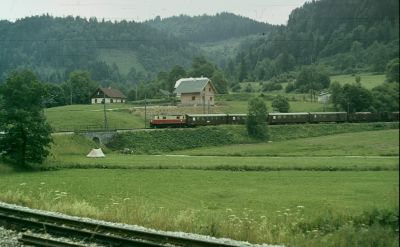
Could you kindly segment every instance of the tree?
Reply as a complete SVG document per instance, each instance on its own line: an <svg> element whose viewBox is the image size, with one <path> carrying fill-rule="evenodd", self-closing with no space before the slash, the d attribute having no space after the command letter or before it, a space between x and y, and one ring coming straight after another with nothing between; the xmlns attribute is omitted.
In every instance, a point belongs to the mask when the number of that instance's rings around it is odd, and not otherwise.
<svg viewBox="0 0 400 247"><path fill-rule="evenodd" d="M49 153L49 148L52 141L51 134L51 127L46 121L43 111L43 103L45 96L45 87L40 83L32 72L27 70L13 72L6 80L5 84L1 86L0 90L3 100L3 106L0 112L0 130L4 131L4 135L0 140L0 152L13 161L22 166L26 166L27 162L42 163Z"/></svg>
<svg viewBox="0 0 400 247"><path fill-rule="evenodd" d="M400 61L399 57L388 62L387 66L386 67L386 77L389 82L399 82L400 77L399 73L400 65Z"/></svg>
<svg viewBox="0 0 400 247"><path fill-rule="evenodd" d="M242 57L241 63L240 61L239 74L239 79L238 77L239 82L243 82L247 77L247 67L246 63Z"/></svg>
<svg viewBox="0 0 400 247"><path fill-rule="evenodd" d="M247 129L249 136L260 140L264 140L268 138L267 124L267 108L263 99L259 97L258 97L250 99L248 105L248 118L246 124Z"/></svg>
<svg viewBox="0 0 400 247"><path fill-rule="evenodd" d="M272 102L272 106L274 110L282 113L286 113L289 112L290 106L289 102L287 98L281 95L277 95L273 100Z"/></svg>
<svg viewBox="0 0 400 247"><path fill-rule="evenodd" d="M385 83L383 84L378 86L372 89L373 103L374 110L380 112L386 112L384 111L390 112L399 111L399 83Z"/></svg>
<svg viewBox="0 0 400 247"><path fill-rule="evenodd" d="M171 70L168 75L166 83L166 86L163 88L170 92L171 92L175 89L174 88L176 81L182 78L186 77L187 74L183 67L179 66L180 65L175 65Z"/></svg>
<svg viewBox="0 0 400 247"><path fill-rule="evenodd" d="M332 84L331 82L330 89L331 95L330 100L332 103L335 109L339 109L340 104L341 104L343 89L339 82L335 81Z"/></svg>
<svg viewBox="0 0 400 247"><path fill-rule="evenodd" d="M90 103L90 98L92 94L93 94L97 87L97 84L94 83L91 78L89 72L85 71L74 71L69 74L69 79L67 83L67 84L70 88L69 87L70 99L70 104L86 104Z"/></svg>
<svg viewBox="0 0 400 247"><path fill-rule="evenodd" d="M370 91L358 84L346 84L343 86L342 93L340 99L340 105L342 109L348 112L354 112L367 111L371 110L372 100L372 95Z"/></svg>
<svg viewBox="0 0 400 247"><path fill-rule="evenodd" d="M300 92L306 93L310 92L312 97L315 97L317 91L322 90L320 89L328 88L330 84L330 79L328 73L323 70L325 69L315 66L308 66L302 68L295 82L295 88Z"/></svg>

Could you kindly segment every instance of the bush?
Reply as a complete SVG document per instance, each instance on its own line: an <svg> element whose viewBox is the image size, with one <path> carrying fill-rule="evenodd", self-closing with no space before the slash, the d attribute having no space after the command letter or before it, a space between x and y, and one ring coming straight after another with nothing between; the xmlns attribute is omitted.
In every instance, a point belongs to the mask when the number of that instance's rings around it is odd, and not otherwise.
<svg viewBox="0 0 400 247"><path fill-rule="evenodd" d="M118 134L112 140L108 145L111 149L123 151L129 149L129 152L135 154L155 154L163 152L167 152L208 146L217 146L224 145L247 142L252 142L247 136L242 126L207 126L206 127L202 127L179 129L166 129L151 131L142 131Z"/></svg>
<svg viewBox="0 0 400 247"><path fill-rule="evenodd" d="M249 136L253 137L253 138L261 140L266 140L268 136L267 130L267 126L266 122L268 111L267 113L267 108L263 99L259 97L250 100L248 104L248 118L246 124L247 129Z"/></svg>
<svg viewBox="0 0 400 247"><path fill-rule="evenodd" d="M266 82L268 83L264 83L262 89L263 92L271 91L275 91L282 90L283 88L281 84L270 82Z"/></svg>

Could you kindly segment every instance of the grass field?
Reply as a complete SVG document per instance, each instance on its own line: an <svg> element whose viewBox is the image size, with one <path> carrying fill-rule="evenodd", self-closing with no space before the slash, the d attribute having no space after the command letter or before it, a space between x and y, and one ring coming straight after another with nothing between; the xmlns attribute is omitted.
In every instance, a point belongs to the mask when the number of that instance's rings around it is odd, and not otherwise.
<svg viewBox="0 0 400 247"><path fill-rule="evenodd" d="M84 156L96 145L94 143L79 136L56 136L51 155L42 169L67 168L104 168L111 169L115 168L132 169L184 169L207 170L256 171L267 171L286 170L329 171L342 170L347 171L384 170L398 170L399 165L398 152L398 130L382 130L332 135L269 143L247 144L192 149L158 155L128 155L114 152L103 146L104 151L108 157L101 159L89 159ZM199 156L187 156L189 155L201 155Z"/></svg>
<svg viewBox="0 0 400 247"><path fill-rule="evenodd" d="M375 131L342 134L301 139L286 141L269 143L249 144L243 144L209 148L202 148L191 150L179 151L178 154L197 155L207 155L246 156L332 156L344 156L348 155L365 156L399 156L399 132L396 128L395 130Z"/></svg>
<svg viewBox="0 0 400 247"><path fill-rule="evenodd" d="M361 78L361 84L368 89L371 89L377 86L382 84L385 80L386 78L384 74L379 74L377 75L369 73L360 73L362 74L358 74ZM342 85L347 83L352 84L356 82L355 79L355 75L338 75L336 76L332 76L330 77L331 81L332 82L336 81L342 84Z"/></svg>
<svg viewBox="0 0 400 247"><path fill-rule="evenodd" d="M398 246L399 170L399 141L398 124L364 124L279 126L269 126L274 142L186 150L176 153L166 152L159 155L126 155L102 146L107 158L89 159L84 156L97 144L80 136L56 136L51 155L41 169L34 172L16 172L0 163L0 200L43 209L113 221L140 225L158 229L189 232L248 241L254 243L284 244L290 246ZM242 126L233 126L232 131L241 131ZM202 155L198 156L187 156L187 154Z"/></svg>
<svg viewBox="0 0 400 247"><path fill-rule="evenodd" d="M313 224L328 213L341 227L345 226L351 215L356 216L375 208L385 208L389 209L398 207L398 172L309 172L293 171L268 173L262 172L242 173L244 172L172 170L91 170L68 170L48 172L0 175L0 198L6 201L17 202L24 205L59 211L77 215L87 215L104 219L136 224L168 230L181 230L223 237L232 237L253 242L290 243L295 237L288 234L295 234L302 238L301 229L291 229L290 224L300 225ZM273 234L274 224L278 229L279 234ZM304 238L314 238L313 234L305 234ZM323 225L312 230L324 231Z"/></svg>
<svg viewBox="0 0 400 247"><path fill-rule="evenodd" d="M104 126L104 119L103 104L94 104L92 105L72 105L59 107L49 108L45 110L45 113L48 121L55 131L75 130L94 129L102 129ZM132 107L125 104L107 104L107 116L109 128L144 128L144 118L130 112Z"/></svg>

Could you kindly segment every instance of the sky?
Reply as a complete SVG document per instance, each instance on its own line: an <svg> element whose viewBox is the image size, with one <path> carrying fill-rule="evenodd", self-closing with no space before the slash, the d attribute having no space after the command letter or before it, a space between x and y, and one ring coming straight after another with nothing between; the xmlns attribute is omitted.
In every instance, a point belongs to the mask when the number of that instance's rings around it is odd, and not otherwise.
<svg viewBox="0 0 400 247"><path fill-rule="evenodd" d="M14 21L21 18L34 15L49 14L55 16L67 16L69 15L85 17L97 17L98 19L115 20L119 21L125 19L139 22L159 16L162 18L183 14L192 16L205 14L212 15L224 11L248 17L263 22L267 22L271 24L286 24L289 15L292 10L303 5L308 0L139 0L35 0L0 0L0 19Z"/></svg>

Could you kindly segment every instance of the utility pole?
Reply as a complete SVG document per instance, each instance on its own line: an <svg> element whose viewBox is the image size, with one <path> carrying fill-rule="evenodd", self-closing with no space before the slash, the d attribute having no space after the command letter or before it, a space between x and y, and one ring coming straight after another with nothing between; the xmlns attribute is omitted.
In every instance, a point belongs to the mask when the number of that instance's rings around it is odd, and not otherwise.
<svg viewBox="0 0 400 247"><path fill-rule="evenodd" d="M104 111L104 129L107 130L108 128L107 118L106 111L106 102L105 93L103 90L103 99L104 109L103 107Z"/></svg>
<svg viewBox="0 0 400 247"><path fill-rule="evenodd" d="M136 82L136 86L135 84L136 87L135 94L135 101L138 101L138 87Z"/></svg>
<svg viewBox="0 0 400 247"><path fill-rule="evenodd" d="M203 114L206 114L205 109L205 97L204 94L202 98L203 100Z"/></svg>
<svg viewBox="0 0 400 247"><path fill-rule="evenodd" d="M147 97L145 94L144 106L145 114L145 119L144 117L145 123L145 128L147 128Z"/></svg>
<svg viewBox="0 0 400 247"><path fill-rule="evenodd" d="M70 105L72 105L72 80L70 83Z"/></svg>

